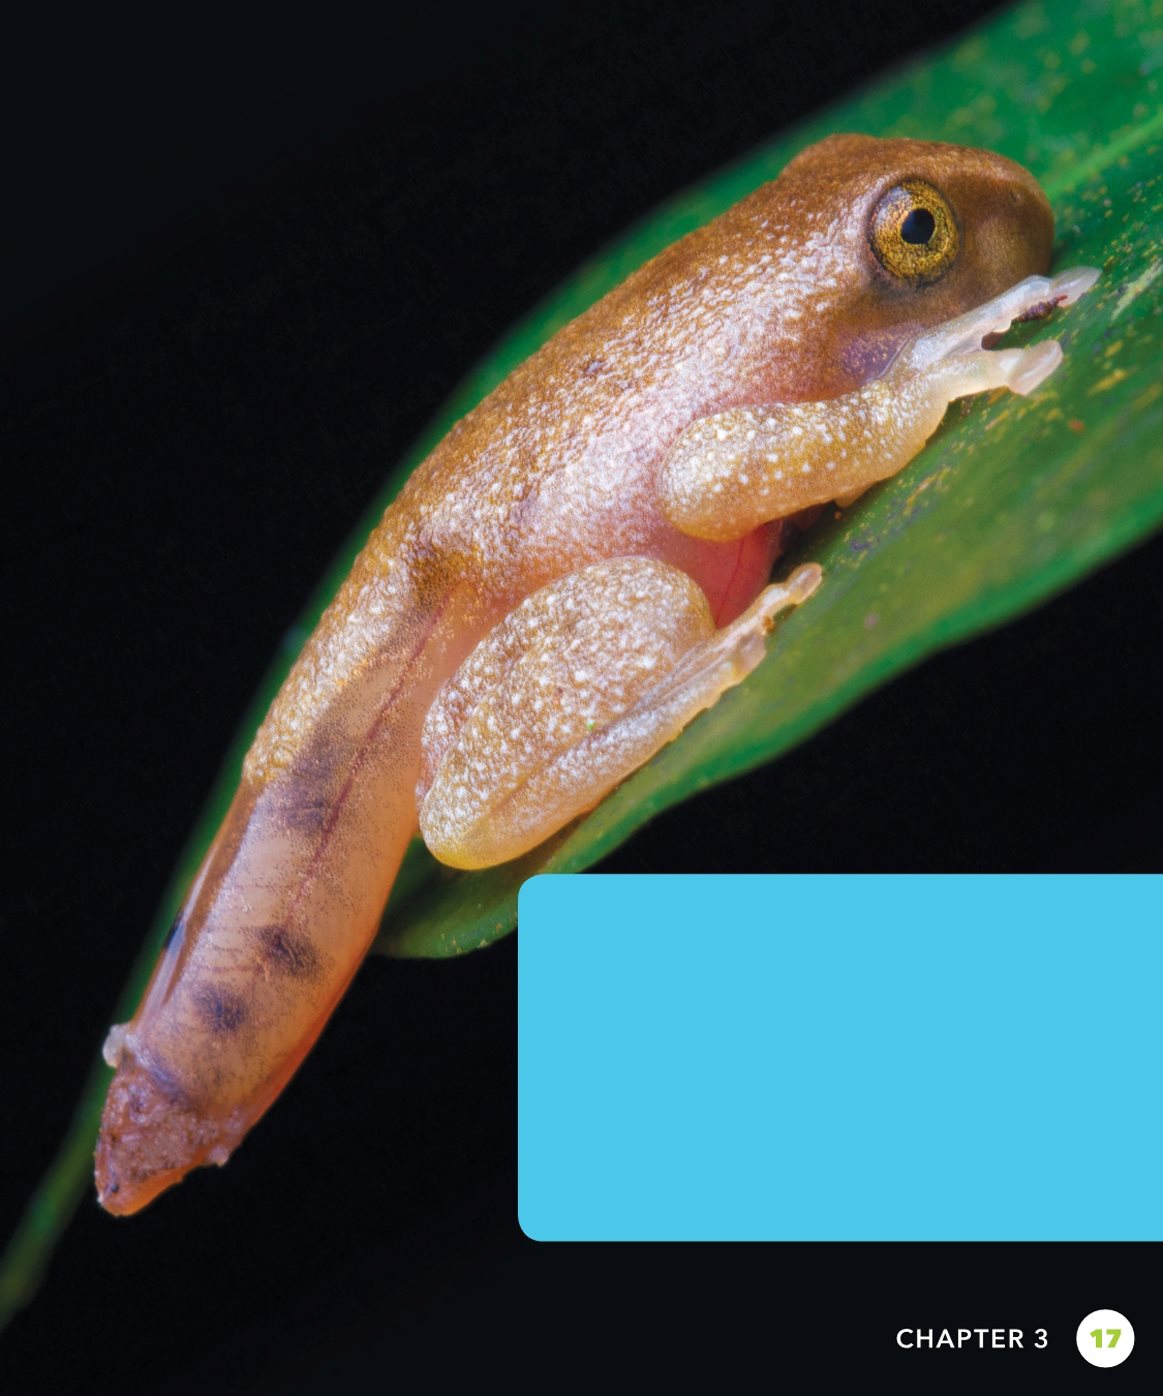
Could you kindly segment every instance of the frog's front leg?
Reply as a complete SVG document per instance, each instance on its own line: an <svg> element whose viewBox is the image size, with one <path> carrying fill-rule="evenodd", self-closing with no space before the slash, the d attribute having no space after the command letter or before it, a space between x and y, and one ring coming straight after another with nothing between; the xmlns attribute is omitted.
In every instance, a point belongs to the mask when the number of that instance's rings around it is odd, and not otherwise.
<svg viewBox="0 0 1163 1396"><path fill-rule="evenodd" d="M1030 277L992 301L910 340L881 376L853 392L832 400L730 410L695 421L678 439L661 467L658 488L662 512L683 532L706 539L727 540L742 537L759 525L834 500L848 504L873 484L898 472L915 456L939 424L950 401L1001 386L1023 395L1033 392L1063 359L1060 346L1053 340L1022 349L983 349L983 340L1006 330L1014 320L1047 312L1052 306L1071 303L1093 284L1099 272L1080 267L1053 278Z"/></svg>
<svg viewBox="0 0 1163 1396"><path fill-rule="evenodd" d="M775 614L810 597L822 575L816 565L801 566L784 585L767 587L743 615L717 632L704 593L684 571L653 559L632 557L600 562L563 577L530 596L482 640L440 692L428 714L422 736L422 772L417 792L421 833L431 851L443 861L462 868L481 868L519 856L592 806L759 664Z"/></svg>

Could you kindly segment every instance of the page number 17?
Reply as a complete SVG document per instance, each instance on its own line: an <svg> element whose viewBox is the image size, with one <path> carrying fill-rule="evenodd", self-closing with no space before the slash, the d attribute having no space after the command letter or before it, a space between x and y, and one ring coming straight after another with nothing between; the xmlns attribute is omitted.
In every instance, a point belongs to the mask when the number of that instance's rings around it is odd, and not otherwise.
<svg viewBox="0 0 1163 1396"><path fill-rule="evenodd" d="M1110 1340L1106 1346L1111 1349L1115 1348L1122 1331L1119 1327L1104 1330ZM1104 1329L1099 1328L1090 1331L1089 1336L1095 1340L1095 1347L1101 1349L1103 1346L1103 1337Z"/></svg>

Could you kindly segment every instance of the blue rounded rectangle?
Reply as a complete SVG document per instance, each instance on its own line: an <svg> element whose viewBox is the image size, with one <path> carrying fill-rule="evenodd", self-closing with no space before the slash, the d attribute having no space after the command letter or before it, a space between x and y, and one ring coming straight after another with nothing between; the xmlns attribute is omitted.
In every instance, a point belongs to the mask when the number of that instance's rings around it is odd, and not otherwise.
<svg viewBox="0 0 1163 1396"><path fill-rule="evenodd" d="M1131 1240L1163 1238L1160 1100L1163 878L1124 876L586 876L536 876L521 889L519 910L519 1220L526 1234L538 1240Z"/></svg>

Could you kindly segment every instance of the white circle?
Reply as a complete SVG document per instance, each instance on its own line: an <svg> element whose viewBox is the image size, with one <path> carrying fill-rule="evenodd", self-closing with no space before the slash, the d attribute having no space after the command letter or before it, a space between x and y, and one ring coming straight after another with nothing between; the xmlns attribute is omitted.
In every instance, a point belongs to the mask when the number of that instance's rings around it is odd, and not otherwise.
<svg viewBox="0 0 1163 1396"><path fill-rule="evenodd" d="M1116 1310L1100 1309L1089 1314L1080 1322L1076 1335L1076 1342L1081 1356L1089 1363L1097 1367L1113 1367L1122 1363L1130 1354L1134 1346L1134 1330L1128 1319Z"/></svg>

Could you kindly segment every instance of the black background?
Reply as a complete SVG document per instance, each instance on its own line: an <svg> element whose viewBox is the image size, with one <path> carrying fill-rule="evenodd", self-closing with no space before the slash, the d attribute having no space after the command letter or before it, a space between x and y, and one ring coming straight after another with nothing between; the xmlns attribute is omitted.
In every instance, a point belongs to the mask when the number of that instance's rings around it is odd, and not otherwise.
<svg viewBox="0 0 1163 1396"><path fill-rule="evenodd" d="M422 10L373 28L167 18L165 30L47 27L22 43L8 142L3 429L10 853L4 920L1 1229L7 1230L56 1144L179 847L268 660L383 478L454 385L502 331L582 260L661 200L863 80L987 12L982 4L733 3ZM515 1219L515 942L451 965L369 963L300 1078L224 1172L209 1171L132 1222L112 1222L86 1201L37 1300L0 1342L0 1380L6 1389L282 1390L399 1380L416 1363L427 1378L657 1378L674 1355L733 1386L756 1360L778 1381L808 1321L821 1380L839 1363L929 1381L959 1367L1035 1376L1080 1369L1072 1330L1089 1308L1120 1306L1138 1323L1141 1348L1123 1374L1147 1373L1144 1247L567 1247L526 1242ZM1157 864L1160 542L1154 542L1009 628L939 657L878 694L787 759L660 818L605 864L609 870L1118 870ZM1048 1354L905 1357L892 1344L901 1325L1050 1327Z"/></svg>

